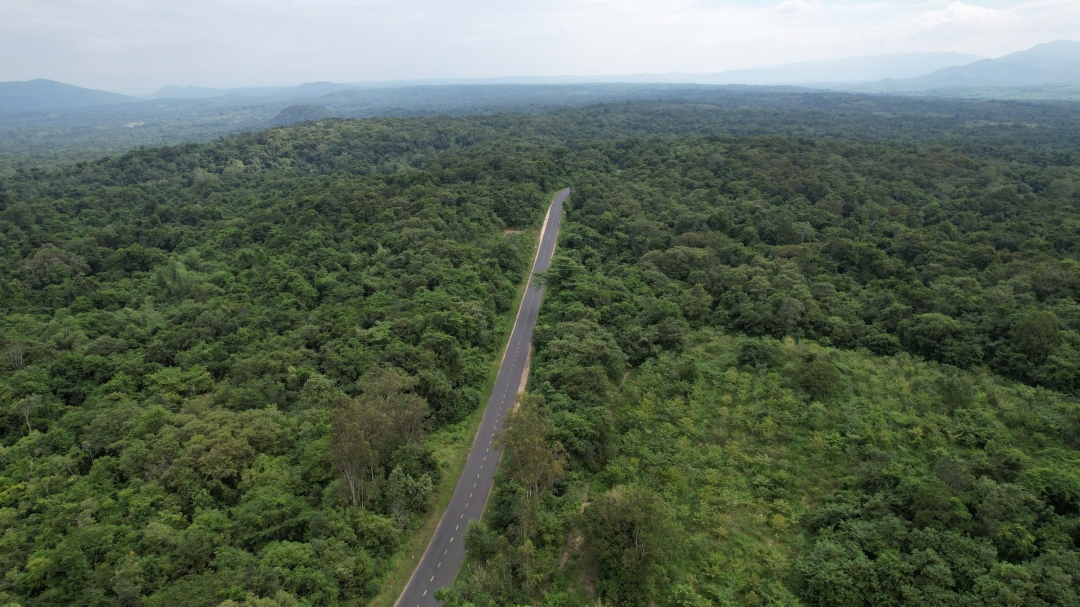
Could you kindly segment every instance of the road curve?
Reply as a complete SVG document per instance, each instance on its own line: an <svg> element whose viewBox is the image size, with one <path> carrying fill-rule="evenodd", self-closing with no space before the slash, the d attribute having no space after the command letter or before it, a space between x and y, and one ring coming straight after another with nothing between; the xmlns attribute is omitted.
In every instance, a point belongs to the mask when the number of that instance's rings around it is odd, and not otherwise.
<svg viewBox="0 0 1080 607"><path fill-rule="evenodd" d="M492 393L463 471L451 500L421 560L395 605L399 607L426 607L438 605L433 595L436 589L450 586L454 581L465 558L463 539L469 521L481 519L493 484L493 476L502 453L494 449L493 440L505 414L512 405L523 383L533 330L536 323L544 288L530 276L498 374ZM564 202L570 193L570 188L557 192L549 208L541 233L540 243L532 269L533 274L548 269L554 252Z"/></svg>

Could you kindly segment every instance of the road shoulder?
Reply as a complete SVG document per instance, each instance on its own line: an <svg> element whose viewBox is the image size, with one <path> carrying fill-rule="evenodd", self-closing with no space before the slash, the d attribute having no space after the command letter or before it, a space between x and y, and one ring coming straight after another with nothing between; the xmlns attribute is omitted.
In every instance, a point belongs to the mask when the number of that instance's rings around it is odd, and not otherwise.
<svg viewBox="0 0 1080 607"><path fill-rule="evenodd" d="M529 271L517 288L513 316L506 316L507 323L503 330L503 344L498 357L491 361L481 401L482 405L461 422L439 430L428 437L429 445L435 452L437 461L446 463L442 480L436 490L435 506L419 530L413 533L407 544L407 549L400 550L391 558L387 573L376 597L369 603L369 607L393 607L407 586L423 556L452 498L481 424L520 313L521 305L532 277L532 271L538 255L550 213L550 205L538 230L531 231L536 235L533 255L530 262Z"/></svg>

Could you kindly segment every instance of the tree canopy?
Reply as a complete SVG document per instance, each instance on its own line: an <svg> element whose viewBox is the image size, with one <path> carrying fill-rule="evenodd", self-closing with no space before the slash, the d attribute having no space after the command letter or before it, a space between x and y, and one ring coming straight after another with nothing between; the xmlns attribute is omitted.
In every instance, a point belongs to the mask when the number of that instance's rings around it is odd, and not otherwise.
<svg viewBox="0 0 1080 607"><path fill-rule="evenodd" d="M196 145L147 149L77 165L16 171L0 178L0 557L0 601L24 605L360 605L378 592L391 560L426 515L443 472L429 448L428 433L460 422L476 409L528 268L533 237L551 191L573 186L538 325L528 394L507 420L505 456L484 520L465 535L471 565L444 597L447 605L580 604L594 600L627 605L1069 604L1077 601L1078 460L1080 175L1073 153L1076 114L1070 106L881 99L841 112L837 98L760 97L748 108L731 101L605 105L529 115L319 121Z"/></svg>
<svg viewBox="0 0 1080 607"><path fill-rule="evenodd" d="M50 174L25 174L0 186L0 351L4 353L0 375L0 517L4 530L0 598L25 605L86 604L204 605L278 596L304 604L353 604L377 593L389 559L426 512L441 471L422 440L428 429L460 421L475 408L529 263L532 237L504 230L536 226L545 208L544 183L518 178L529 161L507 158L498 170L485 157L455 156L427 169L382 175L376 165L430 152L393 125L374 123L339 125L334 155L349 168L325 175L291 159L297 153L328 170L318 129L284 130L202 146L143 150Z"/></svg>

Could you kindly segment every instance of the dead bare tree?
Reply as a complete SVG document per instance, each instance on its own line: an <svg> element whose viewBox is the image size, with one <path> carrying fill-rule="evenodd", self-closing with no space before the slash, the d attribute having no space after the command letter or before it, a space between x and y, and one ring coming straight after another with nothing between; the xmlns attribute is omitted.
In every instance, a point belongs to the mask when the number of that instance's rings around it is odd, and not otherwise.
<svg viewBox="0 0 1080 607"><path fill-rule="evenodd" d="M24 366L25 344L20 341L14 341L4 351L4 357L13 371L21 370Z"/></svg>
<svg viewBox="0 0 1080 607"><path fill-rule="evenodd" d="M335 400L333 404L332 431L331 440L333 467L343 483L352 505L364 507L365 502L366 477L372 458L372 449L366 438L363 426L360 422L360 411L354 399L342 397Z"/></svg>
<svg viewBox="0 0 1080 607"><path fill-rule="evenodd" d="M331 442L334 467L342 481L352 504L363 507L372 487L382 482L385 462L398 447L419 442L428 429L428 407L425 399L411 392L417 381L403 372L393 369L378 369L362 377L360 384L364 387L361 395L355 398L342 397L334 401Z"/></svg>
<svg viewBox="0 0 1080 607"><path fill-rule="evenodd" d="M33 432L30 422L30 415L41 405L42 401L41 397L35 394L17 401L12 408L12 413L24 418L26 424L28 429L28 434Z"/></svg>

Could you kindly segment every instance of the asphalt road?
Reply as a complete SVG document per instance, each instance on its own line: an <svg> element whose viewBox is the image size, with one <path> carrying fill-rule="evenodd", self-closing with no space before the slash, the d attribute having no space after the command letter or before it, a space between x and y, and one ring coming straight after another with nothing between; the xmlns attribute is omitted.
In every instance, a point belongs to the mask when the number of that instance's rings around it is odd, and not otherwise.
<svg viewBox="0 0 1080 607"><path fill-rule="evenodd" d="M469 521L481 519L493 484L493 476L501 455L494 447L493 440L505 414L512 406L522 384L534 329L544 289L530 276L492 393L463 471L451 500L426 550L406 587L396 603L398 607L425 607L439 605L433 596L436 589L450 586L454 581L465 558L463 539ZM548 211L532 273L544 271L549 267L554 252L563 205L571 190L565 189L557 193Z"/></svg>

